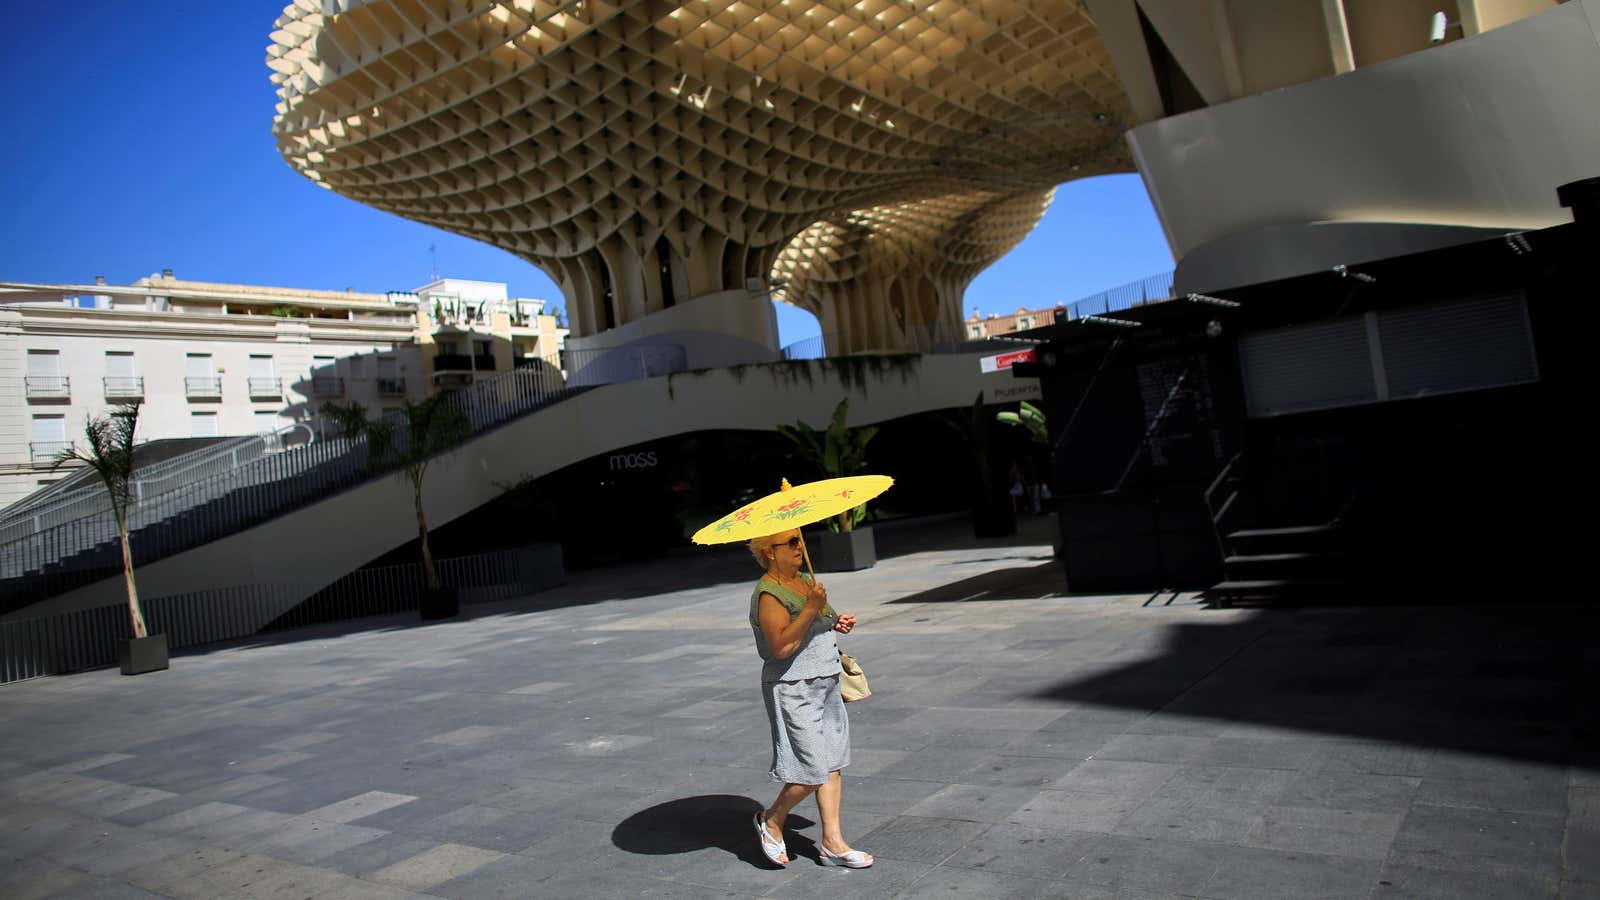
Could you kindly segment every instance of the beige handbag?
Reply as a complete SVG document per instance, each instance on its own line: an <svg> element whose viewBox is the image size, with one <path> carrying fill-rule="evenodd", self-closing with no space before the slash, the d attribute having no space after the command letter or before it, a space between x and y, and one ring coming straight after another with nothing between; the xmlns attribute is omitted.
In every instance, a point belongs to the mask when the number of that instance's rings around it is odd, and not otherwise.
<svg viewBox="0 0 1600 900"><path fill-rule="evenodd" d="M840 688L843 701L847 703L858 701L871 696L867 679L861 667L853 656L840 652L840 661L842 669Z"/></svg>

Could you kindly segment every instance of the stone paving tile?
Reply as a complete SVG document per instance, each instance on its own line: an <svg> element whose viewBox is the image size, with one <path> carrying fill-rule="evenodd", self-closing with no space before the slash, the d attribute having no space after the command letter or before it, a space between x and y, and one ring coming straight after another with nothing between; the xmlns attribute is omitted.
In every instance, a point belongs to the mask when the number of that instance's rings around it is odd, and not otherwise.
<svg viewBox="0 0 1600 900"><path fill-rule="evenodd" d="M1079 763L1062 775L1052 786L1057 789L1080 792L1110 794L1136 800L1148 797L1170 780L1180 769L1173 764L1094 759Z"/></svg>
<svg viewBox="0 0 1600 900"><path fill-rule="evenodd" d="M1030 789L956 784L948 786L908 808L904 813L909 816L944 818L993 823L1004 822L1038 793Z"/></svg>
<svg viewBox="0 0 1600 900"><path fill-rule="evenodd" d="M968 843L986 830L987 825L969 821L901 815L892 819L858 839L859 845L871 848L870 852L877 858L937 864L958 852Z"/></svg>
<svg viewBox="0 0 1600 900"><path fill-rule="evenodd" d="M1395 863L1435 868L1474 870L1492 870L1501 868L1552 871L1559 856L1563 837L1562 820L1558 817L1522 813L1508 814L1495 811L1431 806L1416 803L1410 810L1396 835L1389 859Z"/></svg>
<svg viewBox="0 0 1600 900"><path fill-rule="evenodd" d="M1290 851L1381 860L1387 856L1404 816L1400 813L1371 813L1313 808L1273 806L1265 810L1243 842L1251 846Z"/></svg>
<svg viewBox="0 0 1600 900"><path fill-rule="evenodd" d="M50 900L163 900L165 895L149 892L113 878L93 877L76 882L70 887L62 891L50 893Z"/></svg>
<svg viewBox="0 0 1600 900"><path fill-rule="evenodd" d="M1097 839L1081 860L1066 873L1067 896L1074 896L1077 885L1091 885L1120 892L1193 893L1208 882L1219 865L1218 850L1215 846L1185 842L1122 836L1105 836Z"/></svg>
<svg viewBox="0 0 1600 900"><path fill-rule="evenodd" d="M1376 900L1456 900L1469 897L1478 900L1534 900L1538 898L1556 898L1560 891L1557 879L1551 875L1518 870L1471 871L1429 868L1393 863L1388 863L1380 870L1376 888L1371 896Z"/></svg>
<svg viewBox="0 0 1600 900"><path fill-rule="evenodd" d="M8 862L4 867L0 867L0 896L12 900L34 900L51 896L70 889L90 879L83 873L41 858L25 858Z"/></svg>
<svg viewBox="0 0 1600 900"><path fill-rule="evenodd" d="M1253 848L1229 848L1219 853L1223 860L1199 892L1204 896L1224 898L1254 896L1288 900L1363 900L1371 893L1381 867L1380 861L1332 857Z"/></svg>
<svg viewBox="0 0 1600 900"><path fill-rule="evenodd" d="M975 869L1043 879L1054 879L1066 876L1081 862L1100 840L1100 835L1071 833L1004 824L991 826L954 855L943 862L941 866Z"/></svg>
<svg viewBox="0 0 1600 900"><path fill-rule="evenodd" d="M446 843L425 850L405 859L375 870L364 876L364 880L414 890L425 890L475 872L484 867L505 858L506 854L477 847Z"/></svg>
<svg viewBox="0 0 1600 900"><path fill-rule="evenodd" d="M1108 832L1137 807L1138 801L1113 795L1073 791L1047 790L1037 794L1008 819L1009 823L1053 830L1087 832Z"/></svg>
<svg viewBox="0 0 1600 900"><path fill-rule="evenodd" d="M934 869L930 864L880 858L871 868L859 870L820 867L807 863L796 864L800 875L761 895L779 898L813 898L817 900L856 900L915 895L911 890L917 880Z"/></svg>
<svg viewBox="0 0 1600 900"><path fill-rule="evenodd" d="M413 796L377 791L369 791L328 805L310 810L306 813L307 817L325 822L347 824L371 816L388 809L410 803L418 798Z"/></svg>
<svg viewBox="0 0 1600 900"><path fill-rule="evenodd" d="M1421 778L1367 774L1336 774L1306 773L1293 778L1275 798L1274 802L1286 806L1345 809L1369 812L1403 812L1409 809L1421 782Z"/></svg>
<svg viewBox="0 0 1600 900"><path fill-rule="evenodd" d="M949 868L941 866L929 871L901 892L898 896L924 898L983 898L990 900L1040 900L1062 896L1060 885L1052 881L996 872Z"/></svg>

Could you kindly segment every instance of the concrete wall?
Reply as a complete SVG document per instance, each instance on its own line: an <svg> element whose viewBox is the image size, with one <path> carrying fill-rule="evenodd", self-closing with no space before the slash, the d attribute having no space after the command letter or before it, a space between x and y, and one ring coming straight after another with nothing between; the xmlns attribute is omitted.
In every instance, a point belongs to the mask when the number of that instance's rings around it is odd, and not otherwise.
<svg viewBox="0 0 1600 900"><path fill-rule="evenodd" d="M776 317L768 298L745 290L732 290L702 296L594 335L567 338L565 347L574 351L593 351L636 343L677 344L685 348L688 369L713 368L756 362L767 362L778 358L778 337ZM598 354L580 353L579 358Z"/></svg>
<svg viewBox="0 0 1600 900"><path fill-rule="evenodd" d="M1338 222L1439 225L1513 230L1545 227L1571 220L1554 195L1559 184L1600 174L1600 123L1592 94L1600 79L1600 0L1574 0L1551 10L1484 33L1343 74L1149 123L1130 131L1128 139L1179 264L1199 247L1272 226ZM1319 269L1325 261L1309 249L1302 263L1292 242L1279 242L1283 274ZM1239 256L1242 265L1252 252L1246 245Z"/></svg>
<svg viewBox="0 0 1600 900"><path fill-rule="evenodd" d="M690 373L601 387L483 435L430 464L424 501L430 525L441 525L502 494L503 486L539 477L608 450L688 432L715 429L768 430L799 419L824 423L842 397L850 398L850 425L870 424L928 410L969 406L978 391L1000 389L1016 381L1008 375L979 375L979 355L922 356L916 369L865 375L846 388L836 361L808 361L734 373L724 370ZM140 593L151 597L246 583L290 583L299 599L416 536L408 482L398 473L357 487L254 528L141 568L137 573ZM119 602L121 579L109 579L11 614L7 619L29 618ZM797 366L809 366L811 380L798 375ZM282 610L265 610L268 620Z"/></svg>

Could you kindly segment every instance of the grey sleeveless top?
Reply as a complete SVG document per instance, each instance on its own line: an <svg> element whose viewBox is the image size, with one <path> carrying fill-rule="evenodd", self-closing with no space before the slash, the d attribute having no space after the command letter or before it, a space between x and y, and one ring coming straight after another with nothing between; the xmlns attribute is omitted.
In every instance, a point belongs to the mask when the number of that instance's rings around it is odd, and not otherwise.
<svg viewBox="0 0 1600 900"><path fill-rule="evenodd" d="M795 654L787 658L777 658L771 651L761 630L758 613L760 594L771 593L793 615L798 615L805 604L805 597L764 577L756 585L751 597L749 619L758 652L763 660L762 682L793 681L841 674L839 653L833 629L837 614L828 606L814 619Z"/></svg>

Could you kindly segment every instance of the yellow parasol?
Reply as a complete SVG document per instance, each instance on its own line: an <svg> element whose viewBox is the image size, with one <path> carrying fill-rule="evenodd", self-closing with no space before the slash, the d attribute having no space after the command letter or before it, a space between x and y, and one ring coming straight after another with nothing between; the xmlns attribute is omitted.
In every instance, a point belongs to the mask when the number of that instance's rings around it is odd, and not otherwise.
<svg viewBox="0 0 1600 900"><path fill-rule="evenodd" d="M793 487L784 479L780 490L750 503L697 531L692 538L695 543L708 545L750 540L825 520L850 510L876 497L893 485L893 479L887 476L868 475L825 479ZM809 554L805 553L806 565L810 568Z"/></svg>

